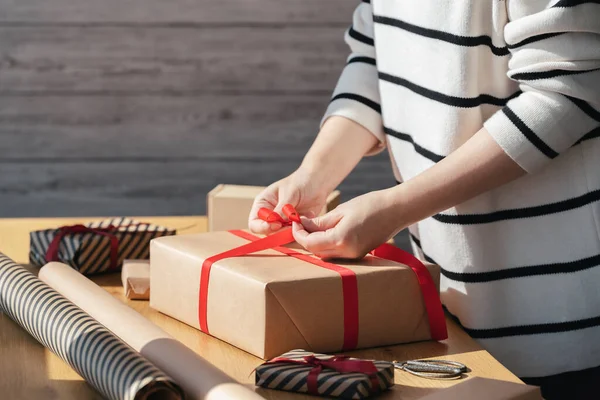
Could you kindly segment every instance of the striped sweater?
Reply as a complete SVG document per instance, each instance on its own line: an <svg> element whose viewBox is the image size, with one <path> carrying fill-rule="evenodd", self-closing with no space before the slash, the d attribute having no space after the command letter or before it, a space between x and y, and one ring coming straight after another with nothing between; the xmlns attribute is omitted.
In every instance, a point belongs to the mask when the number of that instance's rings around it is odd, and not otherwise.
<svg viewBox="0 0 600 400"><path fill-rule="evenodd" d="M519 377L539 377L600 366L600 164L600 1L575 0L484 0L363 0L354 13L353 23L344 37L352 50L324 118L337 114L358 122L379 139L381 149L388 148L398 183L416 176L452 152L483 127L515 162L528 172L524 177L409 227L416 255L442 266L441 294L446 308L459 319L466 331Z"/></svg>

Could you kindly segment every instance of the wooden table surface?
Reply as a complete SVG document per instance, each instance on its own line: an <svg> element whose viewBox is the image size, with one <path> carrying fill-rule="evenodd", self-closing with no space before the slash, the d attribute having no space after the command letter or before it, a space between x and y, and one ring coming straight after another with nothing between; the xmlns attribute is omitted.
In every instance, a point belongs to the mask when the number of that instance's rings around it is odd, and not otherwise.
<svg viewBox="0 0 600 400"><path fill-rule="evenodd" d="M97 399L101 398L82 378L60 359L36 341L5 315L0 313L0 397L15 399ZM114 296L127 304L241 383L253 386L253 369L260 364L261 360L228 344L207 335L151 309L146 301L129 301L124 298L119 274L112 274L94 278L95 282L102 286ZM404 360L420 358L438 358L458 361L467 365L471 371L466 376L478 376L516 382L522 382L478 345L453 321L448 320L449 338L442 342L425 342L361 350L347 353L356 357L387 360ZM0 219L0 251L20 263L27 263L29 244L28 234L32 230L92 221L96 218L55 218L51 219ZM460 381L443 381L423 379L397 370L394 389L380 397L384 399L413 400L456 383ZM206 217L135 217L140 220L176 228L183 234L206 231ZM312 397L260 389L255 390L267 399L287 399L294 400L311 399Z"/></svg>

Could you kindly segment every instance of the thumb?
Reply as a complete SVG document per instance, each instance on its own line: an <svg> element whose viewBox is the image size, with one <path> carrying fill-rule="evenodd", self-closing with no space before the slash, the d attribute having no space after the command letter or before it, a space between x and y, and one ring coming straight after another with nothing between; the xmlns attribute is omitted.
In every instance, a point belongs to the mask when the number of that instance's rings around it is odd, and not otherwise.
<svg viewBox="0 0 600 400"><path fill-rule="evenodd" d="M331 229L337 225L342 218L342 214L337 212L334 210L324 215L312 218L301 217L301 221L303 226L306 231L310 232L325 231Z"/></svg>

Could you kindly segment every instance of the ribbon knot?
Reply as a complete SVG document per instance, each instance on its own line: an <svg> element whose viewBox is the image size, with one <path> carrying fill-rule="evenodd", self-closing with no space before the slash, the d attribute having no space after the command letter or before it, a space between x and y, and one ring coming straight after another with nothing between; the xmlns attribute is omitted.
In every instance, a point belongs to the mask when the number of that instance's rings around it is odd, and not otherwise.
<svg viewBox="0 0 600 400"><path fill-rule="evenodd" d="M372 394L380 390L380 384L377 375L378 369L372 361L367 360L351 359L347 356L339 355L324 359L319 358L314 355L303 356L302 360L280 357L270 360L265 364L285 363L311 366L313 367L309 372L307 378L307 390L309 394L315 395L319 395L318 390L318 378L324 368L336 371L340 373L361 373L367 375L369 378L370 385L369 389Z"/></svg>

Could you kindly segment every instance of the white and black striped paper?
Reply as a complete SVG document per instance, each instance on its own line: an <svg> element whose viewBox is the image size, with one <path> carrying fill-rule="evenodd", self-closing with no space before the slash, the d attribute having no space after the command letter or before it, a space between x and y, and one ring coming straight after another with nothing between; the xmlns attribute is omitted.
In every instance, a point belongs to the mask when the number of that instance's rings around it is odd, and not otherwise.
<svg viewBox="0 0 600 400"><path fill-rule="evenodd" d="M92 233L77 233L64 236L59 247L58 257L60 262L67 264L85 275L92 275L109 271L111 257L110 241L108 237ZM126 218L114 218L86 224L89 228L105 228L111 225L119 228L113 233L119 241L119 251L118 264L119 268L112 272L119 272L124 259L149 259L149 242L153 239L158 237L176 235L176 230L150 224L143 224L137 221ZM35 266L42 267L47 263L46 253L54 237L58 232L58 228L30 232L30 263Z"/></svg>
<svg viewBox="0 0 600 400"><path fill-rule="evenodd" d="M318 376L318 392L320 396L350 399L364 399L376 394L371 388L370 378L366 374L358 373L342 373L325 368ZM256 368L255 379L256 385L267 388L272 389L294 392L307 393L307 378L312 366L282 363L264 364ZM380 386L377 392L386 390L394 385L394 368L392 362L382 361L373 361L378 370L377 377ZM301 361L303 357L312 355L321 359L329 359L331 355L318 354L301 350L292 350L279 357Z"/></svg>
<svg viewBox="0 0 600 400"><path fill-rule="evenodd" d="M170 394L170 398L183 398L182 391L171 379L138 353L132 349L86 313L21 266L14 263L11 259L0 253L0 310L6 314L41 343L65 361L91 385L107 398L117 400L131 400L145 398L150 392L165 391Z"/></svg>

